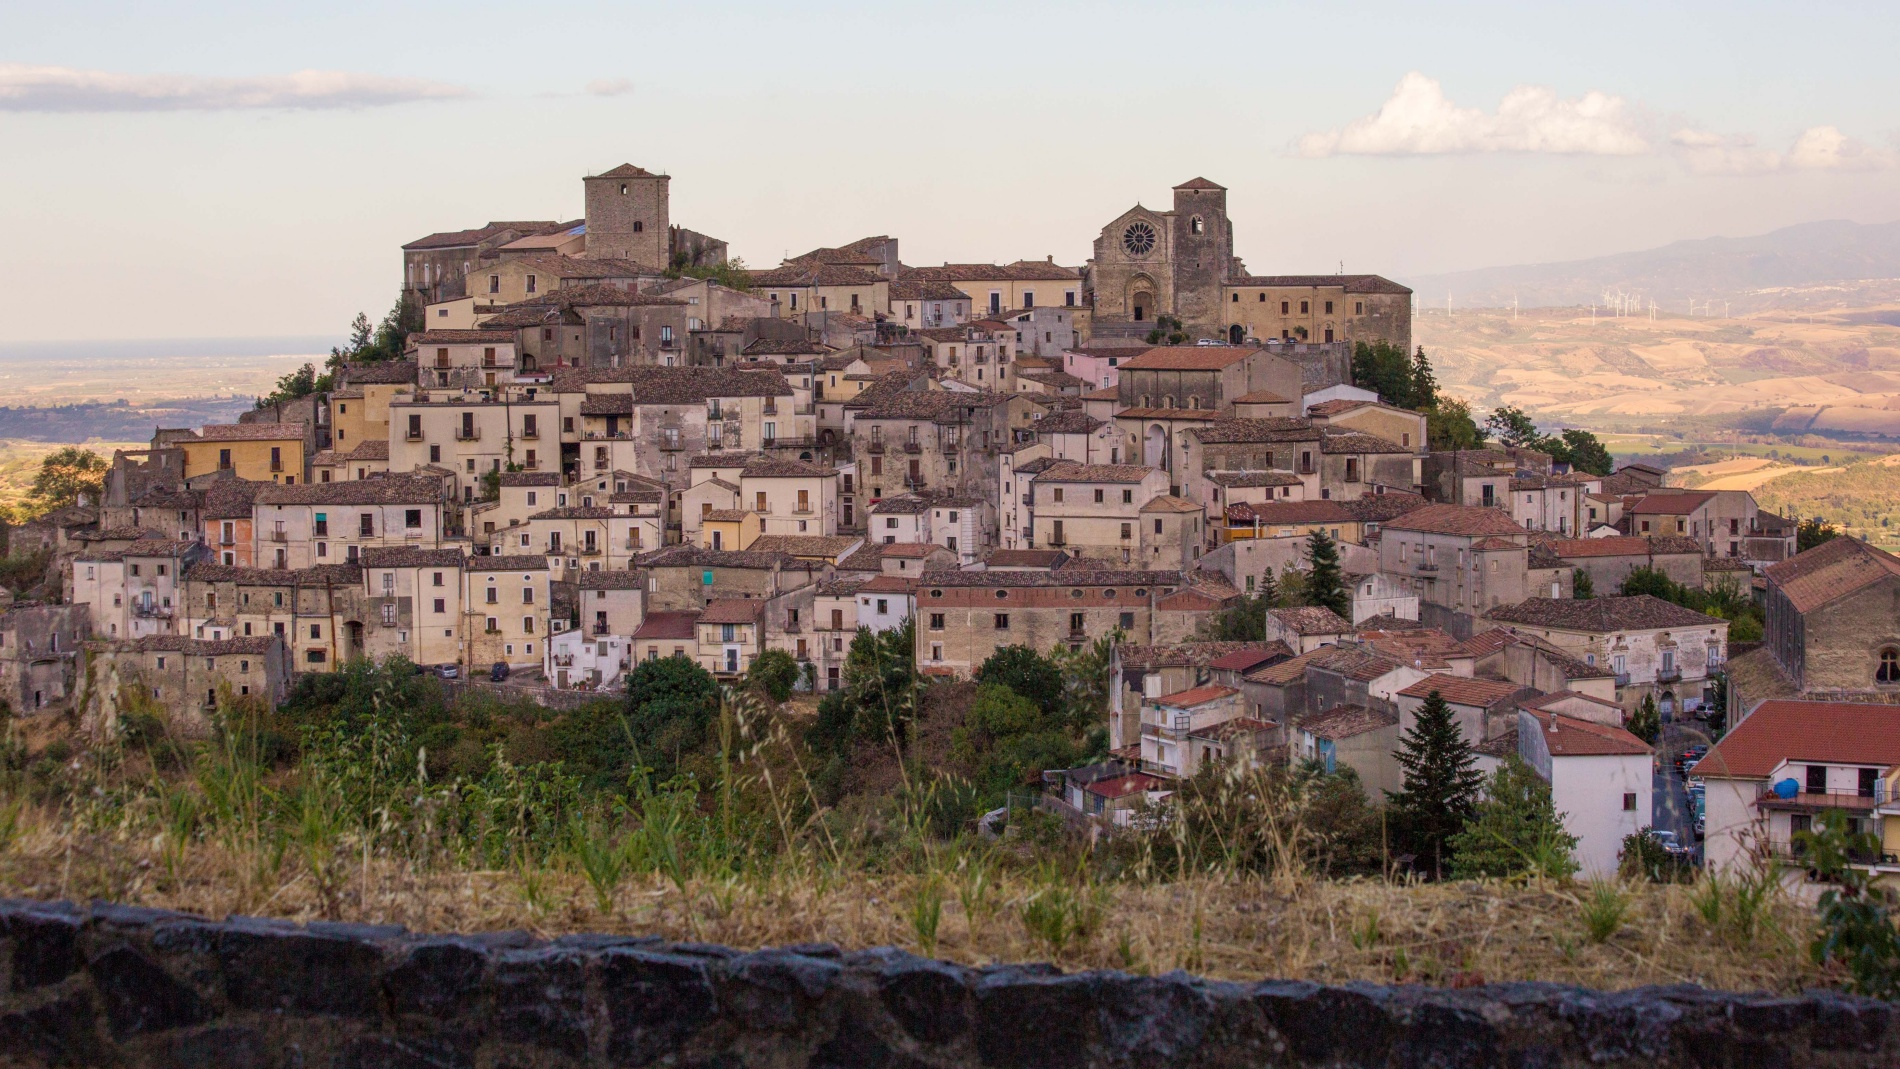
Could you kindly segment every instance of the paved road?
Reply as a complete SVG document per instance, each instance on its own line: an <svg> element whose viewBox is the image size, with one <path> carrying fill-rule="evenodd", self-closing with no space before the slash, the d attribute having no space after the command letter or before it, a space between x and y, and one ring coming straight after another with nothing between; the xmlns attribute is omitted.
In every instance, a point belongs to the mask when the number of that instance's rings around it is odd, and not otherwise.
<svg viewBox="0 0 1900 1069"><path fill-rule="evenodd" d="M1687 794L1687 783L1676 771L1675 756L1688 746L1709 741L1699 722L1692 721L1666 724L1657 750L1658 766L1654 774L1652 824L1655 829L1675 832L1678 842L1688 845L1696 845L1693 831L1694 813Z"/></svg>

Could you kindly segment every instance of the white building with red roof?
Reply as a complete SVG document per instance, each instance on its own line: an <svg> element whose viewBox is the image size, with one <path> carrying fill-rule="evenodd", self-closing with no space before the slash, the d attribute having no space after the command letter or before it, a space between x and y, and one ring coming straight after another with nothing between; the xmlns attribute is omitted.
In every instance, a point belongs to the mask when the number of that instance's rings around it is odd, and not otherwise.
<svg viewBox="0 0 1900 1069"><path fill-rule="evenodd" d="M1586 876L1612 877L1617 871L1623 839L1652 823L1653 751L1649 745L1620 727L1535 707L1519 707L1517 731L1518 756L1551 786L1553 806L1568 832L1579 839L1572 856Z"/></svg>
<svg viewBox="0 0 1900 1069"><path fill-rule="evenodd" d="M1900 810L1892 802L1900 772L1900 704L1778 700L1764 701L1730 730L1692 770L1705 786L1705 866L1712 871L1749 865L1767 854L1790 859L1795 852L1794 835L1812 829L1817 817L1832 810L1845 813L1852 829L1880 837L1881 856L1864 860L1878 875L1900 882Z"/></svg>

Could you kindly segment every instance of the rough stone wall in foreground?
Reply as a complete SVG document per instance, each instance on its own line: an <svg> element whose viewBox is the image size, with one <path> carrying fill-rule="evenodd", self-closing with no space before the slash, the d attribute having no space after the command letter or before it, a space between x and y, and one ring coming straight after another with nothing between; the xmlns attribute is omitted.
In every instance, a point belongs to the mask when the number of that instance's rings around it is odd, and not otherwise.
<svg viewBox="0 0 1900 1069"><path fill-rule="evenodd" d="M740 953L725 948L613 936L572 936L544 944L513 932L475 937L413 935L397 928L236 920L224 922L137 908L0 901L0 1064L234 1067L492 1067L689 1065L917 1069L922 1067L1423 1066L1547 1069L1589 1066L1807 1067L1900 1065L1900 1031L1891 1005L1820 992L1797 997L1726 995L1686 986L1608 993L1544 984L1507 984L1461 991L1352 984L1330 988L1302 982L1217 983L1175 974L1154 978L1105 973L1063 975L1046 966L964 969L886 949L844 955L823 945Z"/></svg>

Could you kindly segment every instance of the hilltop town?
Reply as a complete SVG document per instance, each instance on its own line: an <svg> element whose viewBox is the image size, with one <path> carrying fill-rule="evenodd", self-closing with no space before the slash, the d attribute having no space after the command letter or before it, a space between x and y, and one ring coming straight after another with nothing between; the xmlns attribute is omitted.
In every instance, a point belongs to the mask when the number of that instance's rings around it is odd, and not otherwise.
<svg viewBox="0 0 1900 1069"><path fill-rule="evenodd" d="M967 681L1000 650L1111 648L1105 751L1079 767L1041 769L1045 805L1076 822L1124 826L1210 764L1349 766L1372 795L1401 789L1400 740L1441 700L1485 769L1517 755L1548 784L1585 870L1613 872L1630 835L1671 826L1684 847L1703 832L1712 865L1761 847L1782 852L1828 807L1877 821L1900 761L1870 724L1900 687L1899 559L1847 537L1798 553L1797 527L1741 490L1681 490L1643 463L1597 473L1547 449L1434 441L1435 414L1378 391L1358 373L1369 352L1413 359L1411 291L1378 275L1252 275L1235 255L1224 187L1199 177L1174 188L1167 211L1137 206L1103 226L1088 263L904 264L896 236L863 237L747 272L728 261L728 243L672 222L668 177L624 164L584 178L584 219L499 222L422 237L401 247L404 301L421 316L393 359L343 359L318 388L272 400L233 423L157 430L148 448L115 452L101 494L12 530L11 552L46 551L48 574L0 616L0 687L16 711L70 710L89 726L114 722L128 686L200 732L229 695L281 701L298 678L398 655L441 676L533 695L620 694L638 664L679 656L732 683L773 650L797 664L799 691L838 692L859 633L903 636L923 677ZM1692 793L1680 775L1651 776L1696 739L1719 740Z"/></svg>

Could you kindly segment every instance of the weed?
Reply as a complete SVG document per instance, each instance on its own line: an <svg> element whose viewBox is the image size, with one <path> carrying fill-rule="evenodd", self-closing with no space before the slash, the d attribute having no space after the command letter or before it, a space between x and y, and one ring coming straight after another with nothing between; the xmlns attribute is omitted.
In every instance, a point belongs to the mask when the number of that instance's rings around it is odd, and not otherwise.
<svg viewBox="0 0 1900 1069"><path fill-rule="evenodd" d="M1350 933L1351 942L1356 949L1363 951L1377 945L1381 937L1379 916L1376 910L1368 913L1360 924L1354 926Z"/></svg>
<svg viewBox="0 0 1900 1069"><path fill-rule="evenodd" d="M627 868L627 851L623 844L610 840L598 825L586 822L575 816L570 828L570 852L594 892L596 908L602 914L612 914L616 892L626 876Z"/></svg>
<svg viewBox="0 0 1900 1069"><path fill-rule="evenodd" d="M927 957L935 957L945 895L941 877L933 872L915 885L908 910L908 917L912 932L923 955Z"/></svg>
<svg viewBox="0 0 1900 1069"><path fill-rule="evenodd" d="M1588 895L1583 904L1583 916L1587 935L1591 942L1600 944L1606 942L1622 928L1630 907L1630 898L1619 885L1612 881L1596 880L1591 883Z"/></svg>

